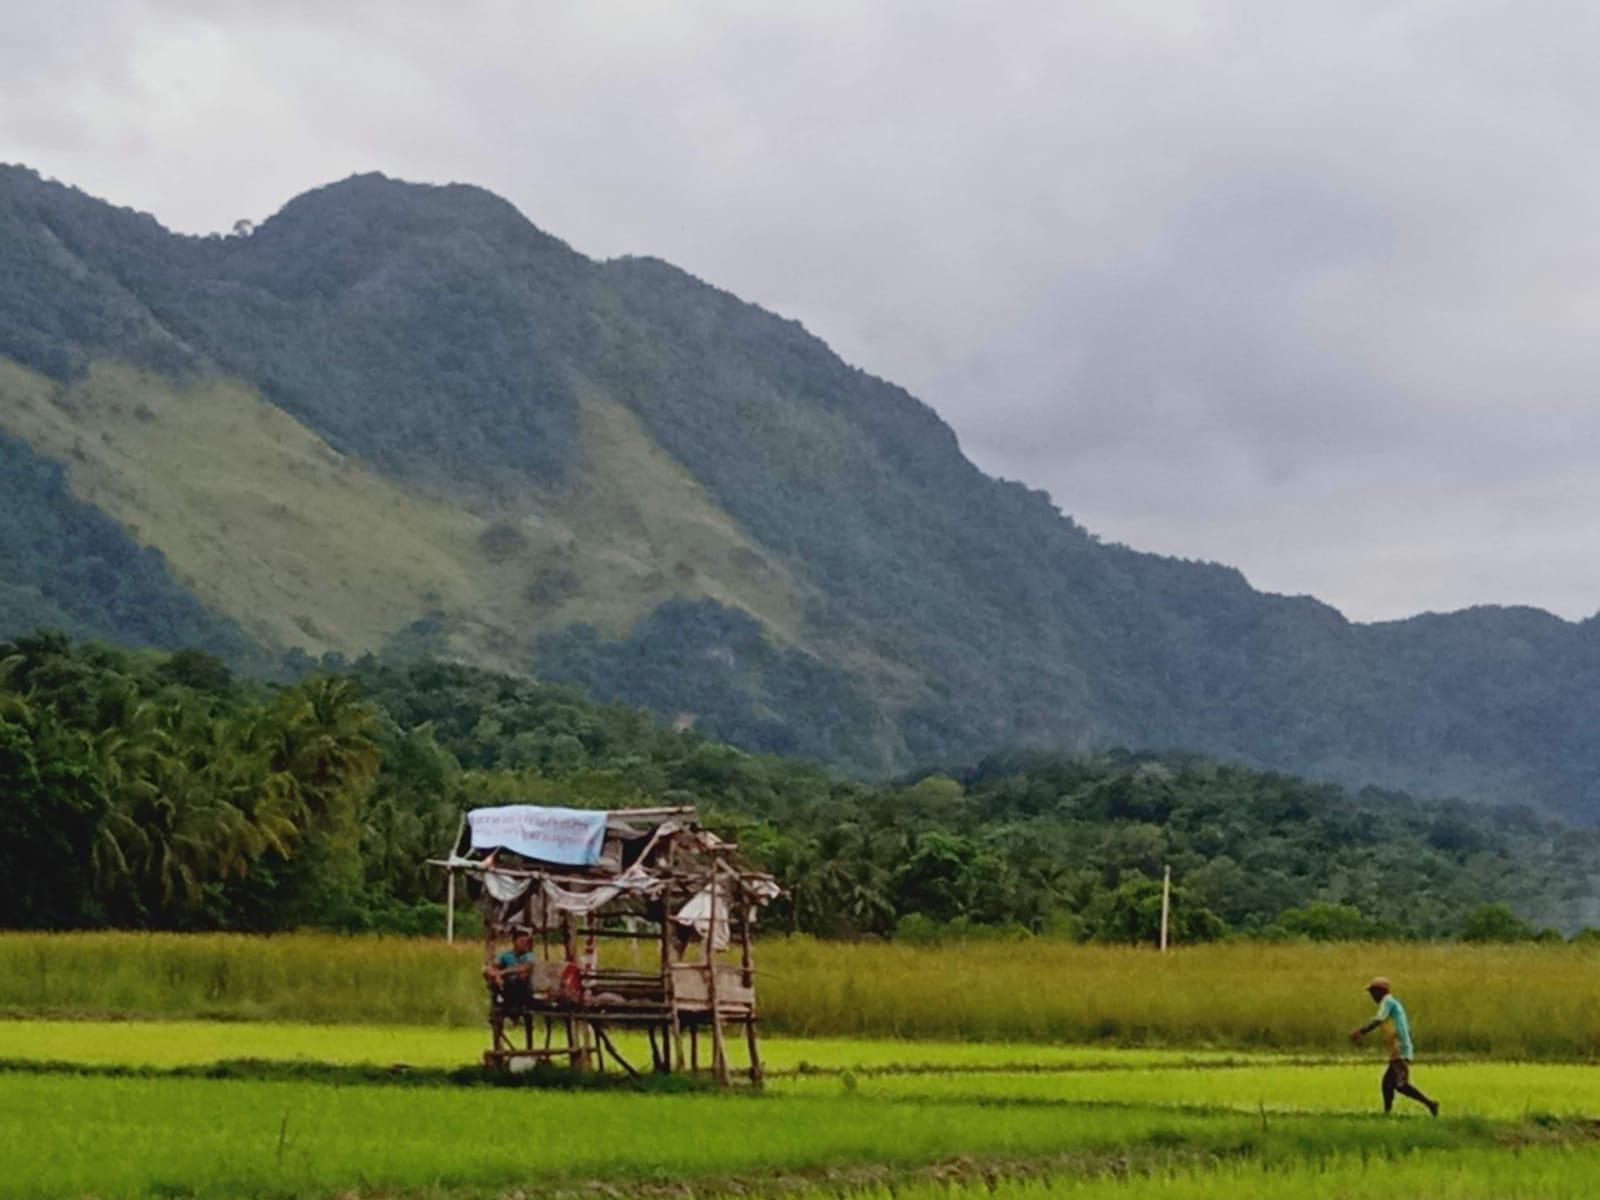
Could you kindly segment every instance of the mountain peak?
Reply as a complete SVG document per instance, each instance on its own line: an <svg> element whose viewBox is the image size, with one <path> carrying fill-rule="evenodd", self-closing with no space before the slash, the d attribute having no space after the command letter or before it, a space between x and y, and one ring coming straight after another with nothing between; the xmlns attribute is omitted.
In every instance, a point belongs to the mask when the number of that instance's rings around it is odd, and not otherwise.
<svg viewBox="0 0 1600 1200"><path fill-rule="evenodd" d="M387 241L404 237L435 236L467 230L494 240L530 240L550 247L565 245L541 231L510 202L492 192L474 185L417 183L393 178L380 172L366 172L306 192L292 199L257 229L256 237L306 243L320 239L345 240L357 237Z"/></svg>

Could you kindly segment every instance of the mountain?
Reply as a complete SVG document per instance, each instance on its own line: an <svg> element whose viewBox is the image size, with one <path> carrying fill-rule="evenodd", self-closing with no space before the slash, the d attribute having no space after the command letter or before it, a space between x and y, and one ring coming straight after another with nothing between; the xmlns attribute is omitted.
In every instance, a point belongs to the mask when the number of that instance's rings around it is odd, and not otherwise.
<svg viewBox="0 0 1600 1200"><path fill-rule="evenodd" d="M755 749L807 755L867 773L977 757L996 748L1181 748L1345 782L1535 804L1586 821L1600 820L1600 741L1590 735L1600 674L1600 622L1569 623L1536 610L1487 608L1360 626L1315 600L1256 593L1237 570L1104 545L1034 490L985 476L963 457L952 431L913 396L844 362L802 328L652 259L588 260L480 188L420 186L366 174L300 196L246 236L191 238L16 167L0 169L0 450L15 575L0 592L0 634L48 619L74 633L166 646L196 642L263 656L430 655L581 684ZM59 535L67 514L94 535Z"/></svg>

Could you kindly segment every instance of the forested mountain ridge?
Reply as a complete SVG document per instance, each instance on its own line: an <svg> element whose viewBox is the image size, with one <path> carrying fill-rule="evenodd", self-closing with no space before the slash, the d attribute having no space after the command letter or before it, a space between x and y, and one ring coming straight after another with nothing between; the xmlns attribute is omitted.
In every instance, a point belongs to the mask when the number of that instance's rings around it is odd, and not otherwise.
<svg viewBox="0 0 1600 1200"><path fill-rule="evenodd" d="M998 748L1180 747L1343 781L1538 803L1589 821L1600 817L1600 743L1590 735L1600 674L1600 622L1569 623L1533 610L1487 609L1362 627L1314 600L1258 594L1237 571L1100 544L1039 493L982 475L933 412L902 390L846 364L803 329L652 259L593 262L529 224L511 205L483 191L358 176L297 198L247 237L188 238L18 168L0 169L0 405L0 427L63 467L74 498L100 506L134 542L161 551L175 580L268 652L436 654L579 683L756 749L805 754L865 771L971 759ZM109 611L56 621L78 633L162 642ZM0 594L0 632L40 619ZM21 530L44 523L25 498L7 518ZM43 578L67 569L42 554L24 567Z"/></svg>

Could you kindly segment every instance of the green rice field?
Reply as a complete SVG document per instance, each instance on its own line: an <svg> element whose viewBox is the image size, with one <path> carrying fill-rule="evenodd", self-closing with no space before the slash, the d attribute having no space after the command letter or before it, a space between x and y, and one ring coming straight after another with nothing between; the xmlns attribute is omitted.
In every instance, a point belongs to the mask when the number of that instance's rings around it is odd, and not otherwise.
<svg viewBox="0 0 1600 1200"><path fill-rule="evenodd" d="M1378 1058L1350 1050L1318 1060L1279 1055L1092 1047L770 1038L765 1052L776 1073L764 1092L666 1094L631 1090L584 1092L451 1086L441 1078L416 1083L405 1071L324 1082L295 1079L292 1067L309 1063L392 1064L457 1067L482 1047L477 1031L442 1028L56 1019L0 1021L0 1197L332 1196L366 1192L464 1195L680 1183L702 1192L820 1189L829 1193L962 1194L969 1172L1017 1196L1376 1195L1388 1169L1461 1182L1419 1195L1579 1195L1553 1189L1600 1166L1593 1114L1600 1111L1600 1069L1586 1064L1459 1061L1417 1067L1417 1080L1449 1106L1439 1121L1405 1108L1388 1119L1377 1114ZM205 1078L192 1069L244 1056L283 1065L284 1078ZM1505 1192L1507 1178L1543 1190Z"/></svg>
<svg viewBox="0 0 1600 1200"><path fill-rule="evenodd" d="M1577 1197L1600 1190L1600 1068L1583 1052L1600 959L1562 948L1471 951L1462 947L1221 947L1174 958L1023 943L981 946L979 973L1023 979L1040 953L1070 959L1078 984L1018 999L983 1035L937 1004L960 991L964 951L776 943L759 961L780 963L762 997L785 972L838 978L782 993L792 1008L763 1042L768 1086L719 1092L614 1082L605 1088L493 1087L473 1068L486 1041L472 948L373 939L84 936L52 939L0 935L0 1089L0 1197L32 1200L261 1197L473 1198L531 1196L750 1196L1037 1200L1104 1197ZM1358 984L1375 968L1393 973L1416 1017L1419 1052L1413 1080L1445 1105L1438 1120L1403 1098L1391 1117L1379 1112L1380 1046L1350 1047L1344 1033L1370 1013ZM1031 1035L1032 1024L1071 1026L1120 998L1127 1021L1090 1039ZM351 1020L351 969L377 1001L370 1021ZM1498 1044L1480 1005L1515 982L1518 997L1500 1009ZM637 1042L619 1038L625 1053L648 1060ZM418 986L387 993L411 969Z"/></svg>
<svg viewBox="0 0 1600 1200"><path fill-rule="evenodd" d="M1302 1064L1263 1061L1234 1067L1131 1065L1109 1069L966 1074L953 1072L855 1077L851 1087L856 1094L897 1101L1078 1104L1109 1103L1143 1107L1219 1108L1276 1113L1368 1113L1378 1105L1382 1058L1367 1054L1362 1062ZM1444 1104L1451 1115L1515 1120L1542 1113L1600 1119L1600 1069L1589 1065L1492 1062L1417 1063L1411 1081ZM826 1078L801 1078L773 1085L798 1095L825 1095L840 1088L838 1081ZM1396 1102L1404 1112L1412 1103L1403 1099Z"/></svg>
<svg viewBox="0 0 1600 1200"><path fill-rule="evenodd" d="M72 1071L60 1058L60 1024L8 1023L9 1066L0 1072L0 1160L9 1165L0 1196L325 1195L340 1189L490 1189L602 1180L619 1183L673 1180L746 1188L793 1175L908 1172L950 1162L992 1162L993 1168L1077 1178L1119 1163L1118 1169L1184 1174L1248 1157L1252 1170L1280 1170L1353 1157L1387 1158L1516 1142L1582 1149L1591 1121L1577 1120L1591 1067L1572 1065L1454 1064L1434 1069L1435 1091L1452 1105L1450 1118L1375 1115L1375 1070L1264 1061L1252 1066L1160 1065L1141 1052L1064 1053L1054 1066L1013 1072L1002 1060L953 1062L933 1046L921 1071L912 1073L905 1044L772 1043L774 1061L809 1061L833 1073L779 1077L764 1094L667 1094L475 1088L362 1081L353 1084L101 1073ZM161 1031L194 1035L196 1027L120 1023L109 1032L134 1036L120 1065L147 1065ZM842 1064L896 1063L896 1070L858 1075ZM23 1069L29 1044L53 1065ZM97 1067L120 1064L105 1042ZM1534 1112L1531 1095L1555 1100ZM288 1028L284 1049L304 1030Z"/></svg>
<svg viewBox="0 0 1600 1200"><path fill-rule="evenodd" d="M763 1047L769 1094L822 1099L847 1094L864 1099L937 1103L1090 1104L1302 1113L1371 1112L1383 1059L1372 1050L1342 1049L1319 1059L1279 1054L990 1043L966 1044L854 1039L804 1039L773 1037ZM475 1062L486 1041L480 1031L402 1026L372 1027L268 1023L59 1020L0 1020L0 1067L178 1068L244 1060L287 1065L318 1064L455 1068ZM1415 1066L1414 1081L1449 1103L1451 1115L1520 1120L1533 1113L1600 1118L1600 1065L1457 1060ZM623 1051L648 1062L643 1046L619 1036Z"/></svg>
<svg viewBox="0 0 1600 1200"><path fill-rule="evenodd" d="M863 1200L1014 1200L1213 1200L1219 1196L1239 1200L1390 1200L1397 1196L1439 1200L1580 1200L1594 1195L1600 1164L1600 1151L1590 1145L1555 1145L1506 1149L1458 1148L1443 1151L1421 1148L1396 1154L1342 1153L1267 1167L1247 1157L1200 1166L1188 1163L1144 1173L1109 1169L1089 1174L1057 1175L1042 1179L958 1185L927 1183L892 1190L877 1187L865 1193Z"/></svg>
<svg viewBox="0 0 1600 1200"><path fill-rule="evenodd" d="M487 1044L486 1028L401 1025L327 1025L275 1022L159 1021L40 1018L0 1020L0 1061L55 1061L136 1067L173 1067L241 1059L446 1068L476 1062ZM763 1059L769 1072L867 1072L909 1070L995 1071L1282 1061L1282 1055L1210 1050L1146 1049L1031 1043L966 1043L870 1039L769 1037L763 1043ZM621 1047L649 1059L640 1039L620 1032L614 1036Z"/></svg>

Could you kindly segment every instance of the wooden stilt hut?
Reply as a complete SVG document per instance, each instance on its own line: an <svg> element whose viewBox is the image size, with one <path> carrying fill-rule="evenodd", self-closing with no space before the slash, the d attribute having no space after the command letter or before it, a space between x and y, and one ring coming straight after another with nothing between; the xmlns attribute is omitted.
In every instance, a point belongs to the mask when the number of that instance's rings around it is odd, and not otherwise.
<svg viewBox="0 0 1600 1200"><path fill-rule="evenodd" d="M644 1030L655 1072L701 1070L701 1036L709 1037L709 1070L720 1083L732 1078L728 1039L744 1035L747 1077L758 1086L763 1078L757 1031L753 926L758 910L780 893L771 876L751 869L738 858L738 847L699 825L693 807L640 808L599 812L512 804L469 811L448 857L429 861L447 870L452 897L461 878L483 911L485 967L521 932L531 936L535 958L529 987L508 1007L505 995L491 996L491 1047L483 1054L486 1067L517 1070L542 1062L563 1061L581 1069L605 1070L606 1059L632 1076L639 1073L610 1035L613 1029Z"/></svg>

